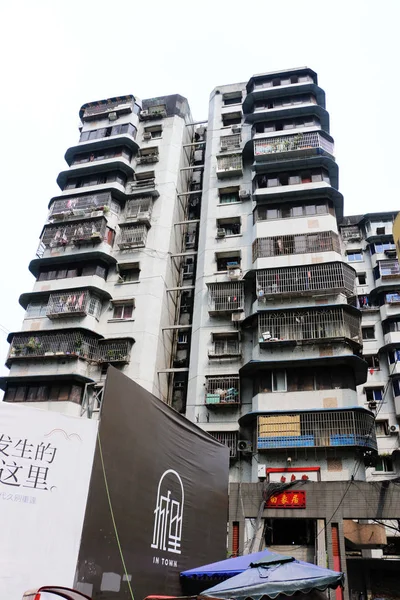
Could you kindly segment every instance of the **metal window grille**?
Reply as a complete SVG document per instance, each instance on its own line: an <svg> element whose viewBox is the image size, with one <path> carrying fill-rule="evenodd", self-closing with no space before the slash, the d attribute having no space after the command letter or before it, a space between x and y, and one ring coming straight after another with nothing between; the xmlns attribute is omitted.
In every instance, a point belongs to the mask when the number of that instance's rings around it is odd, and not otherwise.
<svg viewBox="0 0 400 600"><path fill-rule="evenodd" d="M132 105L133 103L132 99L126 100L122 100L110 101L85 108L83 118L112 111L116 109L122 110L123 109L132 109Z"/></svg>
<svg viewBox="0 0 400 600"><path fill-rule="evenodd" d="M149 178L137 179L137 180L130 183L130 193L140 192L143 188L150 189L155 189L155 177L147 177Z"/></svg>
<svg viewBox="0 0 400 600"><path fill-rule="evenodd" d="M340 253L340 247L338 235L331 231L324 231L313 234L308 234L286 235L261 238L257 238L253 243L252 249L253 251L253 263L257 258L271 257L283 255L301 254L332 251Z"/></svg>
<svg viewBox="0 0 400 600"><path fill-rule="evenodd" d="M222 156L217 157L217 171L242 170L242 159L241 155L237 154L230 155Z"/></svg>
<svg viewBox="0 0 400 600"><path fill-rule="evenodd" d="M14 335L10 348L8 358L28 357L30 358L57 355L64 355L62 356L75 355L82 356L89 359L94 359L95 357L97 342L96 338L77 332L69 332L63 333L43 333L32 335L28 333Z"/></svg>
<svg viewBox="0 0 400 600"><path fill-rule="evenodd" d="M121 227L120 231L120 235L118 245L120 249L126 249L133 248L144 247L146 243L147 233L147 227L144 225L139 225L137 226Z"/></svg>
<svg viewBox="0 0 400 600"><path fill-rule="evenodd" d="M358 227L356 226L351 226L347 227L342 227L341 230L341 236L344 241L359 241L361 238L361 233Z"/></svg>
<svg viewBox="0 0 400 600"><path fill-rule="evenodd" d="M265 302L267 295L292 295L297 293L302 294L313 294L317 291L343 292L348 296L354 295L356 274L354 270L345 263L336 262L314 265L258 270L256 274L256 278L257 296L259 301Z"/></svg>
<svg viewBox="0 0 400 600"><path fill-rule="evenodd" d="M90 314L97 316L100 309L100 302L98 298L90 295L89 291L75 290L64 293L51 294L48 301L46 315L52 319L71 316L74 317L83 316Z"/></svg>
<svg viewBox="0 0 400 600"><path fill-rule="evenodd" d="M260 221L290 218L294 216L299 217L303 216L310 217L317 217L321 215L329 214L330 210L329 206L325 203L318 203L314 204L305 204L305 205L296 207L296 213L293 208L284 215L282 209L268 205L261 205L257 206L253 214L253 222L255 223ZM314 208L315 212L311 213L307 212L310 207Z"/></svg>
<svg viewBox="0 0 400 600"><path fill-rule="evenodd" d="M317 341L315 340L346 337L359 343L361 339L361 316L351 314L344 309L338 307L328 309L324 308L318 309L285 311L273 312L268 311L259 314L259 339L265 341L274 340Z"/></svg>
<svg viewBox="0 0 400 600"><path fill-rule="evenodd" d="M224 283L212 283L208 284L208 305L210 314L215 313L232 312L242 310L244 309L244 283L239 281L238 282Z"/></svg>
<svg viewBox="0 0 400 600"><path fill-rule="evenodd" d="M237 458L237 454L238 432L223 432L209 432L211 436L215 438L219 442L225 445L229 448L230 452L230 458Z"/></svg>
<svg viewBox="0 0 400 600"><path fill-rule="evenodd" d="M145 218L149 219L151 216L153 205L153 201L151 196L146 196L142 197L138 197L128 201L126 205L126 219L136 219Z"/></svg>
<svg viewBox="0 0 400 600"><path fill-rule="evenodd" d="M240 356L241 352L241 346L237 334L233 333L234 334L225 334L227 335L218 334L218 336L214 336L213 345L213 349L208 354L210 358L219 358Z"/></svg>
<svg viewBox="0 0 400 600"><path fill-rule="evenodd" d="M239 376L231 376L206 377L206 405L215 404L240 404L240 380Z"/></svg>
<svg viewBox="0 0 400 600"><path fill-rule="evenodd" d="M257 449L266 449L306 447L324 447L361 446L377 450L377 446L373 415L357 411L325 411L305 413L258 416Z"/></svg>
<svg viewBox="0 0 400 600"><path fill-rule="evenodd" d="M104 207L110 207L112 200L111 193L107 192L108 193L95 194L56 200L51 206L49 214L49 219L56 220L78 218L84 216L88 213L96 211L104 211Z"/></svg>
<svg viewBox="0 0 400 600"><path fill-rule="evenodd" d="M129 340L111 340L109 341L99 341L97 349L97 357L96 357L99 362L106 362L110 363L115 362L129 362L129 359L131 344Z"/></svg>
<svg viewBox="0 0 400 600"><path fill-rule="evenodd" d="M279 136L254 140L254 153L255 157L259 156L310 149L311 148L319 148L327 152L332 155L334 154L334 145L322 135L318 132L307 132L293 135Z"/></svg>
<svg viewBox="0 0 400 600"><path fill-rule="evenodd" d="M241 140L241 135L239 134L236 134L232 135L221 137L221 151L228 150L232 150L240 148Z"/></svg>
<svg viewBox="0 0 400 600"><path fill-rule="evenodd" d="M89 243L98 243L105 239L106 231L106 222L105 218L98 218L77 223L64 225L60 226L50 225L45 226L39 247L49 248L64 247L74 244Z"/></svg>

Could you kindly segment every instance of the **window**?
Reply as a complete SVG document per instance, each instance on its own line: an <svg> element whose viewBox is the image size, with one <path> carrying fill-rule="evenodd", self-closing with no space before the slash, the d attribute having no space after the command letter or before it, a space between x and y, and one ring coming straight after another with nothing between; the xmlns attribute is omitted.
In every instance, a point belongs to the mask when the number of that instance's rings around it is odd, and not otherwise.
<svg viewBox="0 0 400 600"><path fill-rule="evenodd" d="M230 93L227 93L223 95L223 102L224 106L232 105L241 103L242 101L242 93L240 92L234 92Z"/></svg>
<svg viewBox="0 0 400 600"><path fill-rule="evenodd" d="M362 252L361 250L357 250L355 251L351 251L347 252L347 258L348 262L356 262L363 261L363 257Z"/></svg>
<svg viewBox="0 0 400 600"><path fill-rule="evenodd" d="M219 203L222 204L226 204L238 202L240 201L239 193L239 189L240 188L237 187L233 188L221 188L219 191Z"/></svg>
<svg viewBox="0 0 400 600"><path fill-rule="evenodd" d="M139 277L140 273L139 263L134 263L130 265L120 265L119 270L119 279L118 283L131 283L139 281Z"/></svg>
<svg viewBox="0 0 400 600"><path fill-rule="evenodd" d="M287 391L286 373L283 369L278 371L273 371L272 374L272 391L275 392L283 392Z"/></svg>
<svg viewBox="0 0 400 600"><path fill-rule="evenodd" d="M158 139L162 137L162 125L157 125L153 126L145 127L144 130L145 134L150 134L151 139Z"/></svg>
<svg viewBox="0 0 400 600"><path fill-rule="evenodd" d="M398 379L394 379L393 382L393 391L395 396L400 396L400 380Z"/></svg>
<svg viewBox="0 0 400 600"><path fill-rule="evenodd" d="M366 274L364 273L358 273L357 276L358 281L358 285L366 285Z"/></svg>
<svg viewBox="0 0 400 600"><path fill-rule="evenodd" d="M375 465L375 471L378 472L393 472L393 461L391 457L387 456L378 456L377 461Z"/></svg>
<svg viewBox="0 0 400 600"><path fill-rule="evenodd" d="M114 305L114 309L113 316L114 319L120 319L122 320L127 319L131 319L133 314L134 304L133 300L125 303L119 303Z"/></svg>
<svg viewBox="0 0 400 600"><path fill-rule="evenodd" d="M107 127L89 131L83 131L80 136L80 142L88 141L90 140L99 139L116 135L127 134L134 138L136 137L137 129L131 124L121 124L111 127Z"/></svg>
<svg viewBox="0 0 400 600"><path fill-rule="evenodd" d="M45 302L34 302L30 303L27 307L26 314L25 318L34 318L45 317L46 315L47 305L47 301Z"/></svg>
<svg viewBox="0 0 400 600"><path fill-rule="evenodd" d="M67 384L59 385L55 385L35 385L13 386L8 386L7 390L4 397L4 401L13 402L21 402L28 401L32 402L51 401L70 401L80 403L82 395L82 389L80 386Z"/></svg>
<svg viewBox="0 0 400 600"><path fill-rule="evenodd" d="M368 365L368 369L379 370L380 370L380 364L379 360L378 355L374 354L376 355L364 355L364 359L367 363Z"/></svg>
<svg viewBox="0 0 400 600"><path fill-rule="evenodd" d="M379 436L387 436L389 431L389 425L387 420L382 420L380 421L376 421L375 424L376 435Z"/></svg>
<svg viewBox="0 0 400 600"><path fill-rule="evenodd" d="M383 388L381 387L374 388L370 387L372 388L366 388L365 391L366 397L366 401L369 402L382 401L383 397Z"/></svg>
<svg viewBox="0 0 400 600"><path fill-rule="evenodd" d="M229 267L236 267L234 266L240 267L240 263L241 259L240 254L232 255L230 252L229 255L223 254L216 254L217 271L227 271Z"/></svg>
<svg viewBox="0 0 400 600"><path fill-rule="evenodd" d="M362 327L362 339L365 340L374 340L375 338L375 330L374 326L365 326L367 327Z"/></svg>
<svg viewBox="0 0 400 600"><path fill-rule="evenodd" d="M239 235L241 232L241 224L240 217L234 217L230 219L217 219L217 237L221 237L220 232L224 231L224 236L228 236Z"/></svg>
<svg viewBox="0 0 400 600"><path fill-rule="evenodd" d="M241 112L232 112L234 113L229 113L222 115L223 126L225 127L234 125L238 125L241 124L242 116Z"/></svg>
<svg viewBox="0 0 400 600"><path fill-rule="evenodd" d="M389 363L392 364L399 362L400 362L400 349L394 349L396 350L389 351L388 355L389 357Z"/></svg>
<svg viewBox="0 0 400 600"><path fill-rule="evenodd" d="M66 268L66 267L41 270L38 277L38 281L45 281L55 279L59 279L75 277L96 275L106 280L107 272L106 268L100 265L89 264L84 266L75 265L71 265Z"/></svg>
<svg viewBox="0 0 400 600"><path fill-rule="evenodd" d="M386 294L385 299L385 303L390 304L400 304L400 293L395 292L397 293L392 293Z"/></svg>
<svg viewBox="0 0 400 600"><path fill-rule="evenodd" d="M333 211L331 211L329 205L325 202L314 203L310 204L294 205L289 204L271 205L265 206L261 205L257 206L254 216L254 222L258 221L278 219L295 218L306 216L314 216L326 214Z"/></svg>

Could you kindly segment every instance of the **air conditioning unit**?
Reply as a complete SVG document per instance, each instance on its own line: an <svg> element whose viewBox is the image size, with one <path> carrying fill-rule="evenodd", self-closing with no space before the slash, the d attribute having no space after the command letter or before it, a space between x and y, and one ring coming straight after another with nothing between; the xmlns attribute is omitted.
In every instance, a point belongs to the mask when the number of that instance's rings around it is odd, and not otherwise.
<svg viewBox="0 0 400 600"><path fill-rule="evenodd" d="M234 322L239 322L243 321L245 317L245 313L243 312L233 312L231 316L231 321Z"/></svg>
<svg viewBox="0 0 400 600"><path fill-rule="evenodd" d="M399 434L400 430L400 426L397 424L395 425L391 425L389 428L389 433L392 434Z"/></svg>
<svg viewBox="0 0 400 600"><path fill-rule="evenodd" d="M218 238L222 238L226 236L226 230L223 228L218 228L217 231L217 236Z"/></svg>
<svg viewBox="0 0 400 600"><path fill-rule="evenodd" d="M230 280L237 280L241 279L242 275L242 271L240 267L238 265L232 266L227 265L227 274Z"/></svg>
<svg viewBox="0 0 400 600"><path fill-rule="evenodd" d="M232 128L232 132L233 134L237 134L241 132L241 126L239 125L233 125Z"/></svg>
<svg viewBox="0 0 400 600"><path fill-rule="evenodd" d="M222 151L226 151L228 150L228 146L224 144L221 143L221 147L220 150Z"/></svg>
<svg viewBox="0 0 400 600"><path fill-rule="evenodd" d="M258 464L257 466L257 470L258 478L265 478L266 476L266 465L264 464Z"/></svg>
<svg viewBox="0 0 400 600"><path fill-rule="evenodd" d="M246 440L238 440L237 446L237 450L240 452L247 453L252 453L252 443Z"/></svg>
<svg viewBox="0 0 400 600"><path fill-rule="evenodd" d="M147 110L143 110L140 112L140 116L143 117L148 117L149 115L149 111Z"/></svg>
<svg viewBox="0 0 400 600"><path fill-rule="evenodd" d="M152 136L150 132L144 132L143 136L143 140L148 140L152 139Z"/></svg>
<svg viewBox="0 0 400 600"><path fill-rule="evenodd" d="M239 194L240 199L246 199L250 197L250 192L244 189L240 189Z"/></svg>
<svg viewBox="0 0 400 600"><path fill-rule="evenodd" d="M118 119L118 116L116 112L110 112L108 116L109 121L114 121Z"/></svg>
<svg viewBox="0 0 400 600"><path fill-rule="evenodd" d="M376 410L377 406L377 402L375 401L369 401L368 404L368 408L371 410Z"/></svg>

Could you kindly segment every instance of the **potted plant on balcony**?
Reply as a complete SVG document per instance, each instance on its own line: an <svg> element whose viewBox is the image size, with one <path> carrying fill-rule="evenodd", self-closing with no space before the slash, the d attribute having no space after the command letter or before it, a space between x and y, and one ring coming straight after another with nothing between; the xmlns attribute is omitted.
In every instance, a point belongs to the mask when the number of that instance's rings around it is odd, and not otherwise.
<svg viewBox="0 0 400 600"><path fill-rule="evenodd" d="M41 346L42 346L40 342L39 338L35 337L30 337L27 343L26 342L26 347L28 350L28 352L32 353L36 350L40 350Z"/></svg>
<svg viewBox="0 0 400 600"><path fill-rule="evenodd" d="M79 335L75 341L75 348L73 354L80 355L82 350L83 340L81 336Z"/></svg>

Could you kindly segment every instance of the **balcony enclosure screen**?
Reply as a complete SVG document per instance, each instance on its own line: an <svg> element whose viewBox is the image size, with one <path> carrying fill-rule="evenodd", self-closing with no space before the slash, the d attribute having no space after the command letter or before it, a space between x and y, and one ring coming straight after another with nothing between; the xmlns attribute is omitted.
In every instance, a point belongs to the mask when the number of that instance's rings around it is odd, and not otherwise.
<svg viewBox="0 0 400 600"><path fill-rule="evenodd" d="M391 260L389 261L379 261L379 266L380 274L382 278L390 278L394 277L396 278L400 276L400 266L398 260Z"/></svg>
<svg viewBox="0 0 400 600"><path fill-rule="evenodd" d="M259 336L260 342L266 342L274 340L312 341L334 338L347 338L359 343L361 339L361 318L348 312L342 308L338 308L269 312L259 313Z"/></svg>
<svg viewBox="0 0 400 600"><path fill-rule="evenodd" d="M46 226L40 243L46 248L50 248L61 247L80 243L89 242L97 243L103 241L106 235L106 220L103 218L99 218L61 226Z"/></svg>
<svg viewBox="0 0 400 600"><path fill-rule="evenodd" d="M340 247L338 235L331 231L324 231L314 234L306 234L286 235L261 238L257 238L253 243L252 249L253 253L253 262L259 258L271 257L285 255L301 254L334 251L340 254Z"/></svg>
<svg viewBox="0 0 400 600"><path fill-rule="evenodd" d="M240 381L239 376L228 375L230 376L206 377L206 404L236 404L240 403Z"/></svg>
<svg viewBox="0 0 400 600"><path fill-rule="evenodd" d="M299 150L304 150L314 148L318 148L323 150L332 155L334 154L334 144L328 140L319 132L308 132L292 135L284 135L254 140L254 154L256 158L264 155L278 153L291 152Z"/></svg>
<svg viewBox="0 0 400 600"><path fill-rule="evenodd" d="M235 149L240 148L241 140L241 135L239 134L235 134L233 135L232 135L221 137L221 151L227 150L231 150Z"/></svg>
<svg viewBox="0 0 400 600"><path fill-rule="evenodd" d="M237 432L216 432L212 431L214 432L209 432L212 437L213 437L222 444L228 446L230 453L230 458L236 458L237 454L237 450L238 436Z"/></svg>
<svg viewBox="0 0 400 600"><path fill-rule="evenodd" d="M329 291L338 293L342 292L349 296L354 295L356 274L354 270L344 263L338 262L333 262L314 265L258 270L256 274L256 287L258 300L262 302L266 302L266 295L292 295L297 293L302 294L312 294L316 291Z"/></svg>
<svg viewBox="0 0 400 600"><path fill-rule="evenodd" d="M144 247L146 242L148 228L144 225L140 225L136 226L120 227L120 236L118 241L118 245L120 249L127 249L131 248Z"/></svg>
<svg viewBox="0 0 400 600"><path fill-rule="evenodd" d="M127 219L137 219L141 217L141 216L150 218L153 206L153 201L151 196L145 196L143 197L138 197L128 201L126 205L125 214Z"/></svg>
<svg viewBox="0 0 400 600"><path fill-rule="evenodd" d="M107 192L108 193L95 194L56 200L51 206L49 217L54 218L69 215L74 215L76 216L83 215L88 212L104 210L104 207L111 207L112 200L111 193ZM119 205L117 204L118 210L119 212ZM114 209L117 208L113 206Z"/></svg>
<svg viewBox="0 0 400 600"><path fill-rule="evenodd" d="M64 317L76 317L88 315L92 315L98 318L100 314L101 306L101 302L99 298L89 293L89 291L76 290L64 293L52 294L50 295L46 312L46 316L53 319Z"/></svg>
<svg viewBox="0 0 400 600"><path fill-rule="evenodd" d="M217 171L242 170L242 158L240 154L235 154L231 155L221 156L217 157Z"/></svg>
<svg viewBox="0 0 400 600"><path fill-rule="evenodd" d="M215 313L233 312L236 311L243 310L244 306L244 284L240 280L239 282L225 283L212 283L208 284L208 305L210 314Z"/></svg>
<svg viewBox="0 0 400 600"><path fill-rule="evenodd" d="M257 447L259 450L266 449L287 448L320 447L359 446L377 450L377 446L374 423L374 415L360 411L322 411L320 412L310 412L267 415L258 417Z"/></svg>

